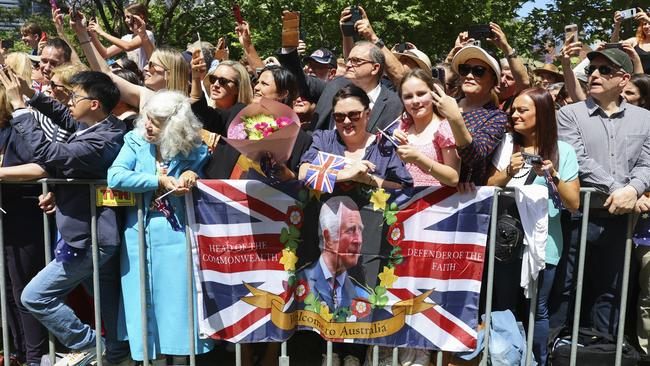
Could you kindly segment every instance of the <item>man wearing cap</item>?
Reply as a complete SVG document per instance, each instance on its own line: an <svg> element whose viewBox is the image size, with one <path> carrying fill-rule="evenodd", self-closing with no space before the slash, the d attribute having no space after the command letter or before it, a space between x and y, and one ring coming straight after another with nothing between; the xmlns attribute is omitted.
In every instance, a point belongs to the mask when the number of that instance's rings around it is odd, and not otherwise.
<svg viewBox="0 0 650 366"><path fill-rule="evenodd" d="M564 81L564 77L556 66L552 64L544 64L541 68L537 68L532 72L541 79L540 86L543 88L547 88L549 85Z"/></svg>
<svg viewBox="0 0 650 366"><path fill-rule="evenodd" d="M586 100L563 107L558 112L559 138L575 147L578 160L581 186L592 187L605 195L592 197L586 242L587 250L585 273L589 273L589 281L585 281L583 293L583 325L614 335L617 327L621 285L620 281L623 271L627 216L622 215L633 211L638 197L650 188L650 112L627 103L620 95L634 69L628 54L618 49L607 49L588 53L590 65L586 70L589 95ZM566 263L566 271L557 273L566 277L556 282L563 287L560 303L552 307L552 326L561 325L570 321L569 304L572 299L572 287L577 245L580 233L580 215L574 215L570 222L571 238Z"/></svg>
<svg viewBox="0 0 650 366"><path fill-rule="evenodd" d="M305 72L306 74L317 78L325 82L332 80L336 73L337 63L336 58L330 50L326 48L320 48L315 51L309 56L305 58Z"/></svg>

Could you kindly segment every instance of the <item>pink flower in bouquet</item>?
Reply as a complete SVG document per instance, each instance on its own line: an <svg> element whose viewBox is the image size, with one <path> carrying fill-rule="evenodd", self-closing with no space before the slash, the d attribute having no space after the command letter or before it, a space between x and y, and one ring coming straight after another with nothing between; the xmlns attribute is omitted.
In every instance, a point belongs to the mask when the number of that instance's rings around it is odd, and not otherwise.
<svg viewBox="0 0 650 366"><path fill-rule="evenodd" d="M254 126L255 128L256 129L260 131L264 131L270 126L265 122L261 122L259 123L258 123Z"/></svg>
<svg viewBox="0 0 650 366"><path fill-rule="evenodd" d="M276 122L279 128L283 128L283 127L287 126L293 122L290 118L286 117L280 117L278 118L277 118L275 122Z"/></svg>

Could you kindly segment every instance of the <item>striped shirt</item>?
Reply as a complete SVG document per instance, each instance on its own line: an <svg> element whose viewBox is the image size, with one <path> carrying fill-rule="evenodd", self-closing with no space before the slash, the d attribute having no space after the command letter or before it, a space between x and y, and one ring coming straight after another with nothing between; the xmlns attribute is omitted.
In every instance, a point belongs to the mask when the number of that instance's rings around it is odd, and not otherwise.
<svg viewBox="0 0 650 366"><path fill-rule="evenodd" d="M60 127L56 124L49 118L34 108L31 108L31 112L37 121L48 141L55 142L66 142L70 138L72 133ZM57 136L55 141L54 136Z"/></svg>

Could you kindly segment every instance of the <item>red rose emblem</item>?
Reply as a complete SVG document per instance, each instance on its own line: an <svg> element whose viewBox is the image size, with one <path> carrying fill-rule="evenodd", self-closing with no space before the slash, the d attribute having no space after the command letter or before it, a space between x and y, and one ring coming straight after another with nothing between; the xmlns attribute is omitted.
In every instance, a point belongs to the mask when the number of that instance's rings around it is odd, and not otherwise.
<svg viewBox="0 0 650 366"><path fill-rule="evenodd" d="M363 300L357 299L356 299L352 301L350 308L352 312L353 316L354 315L359 319L363 318L369 315L371 310L371 304Z"/></svg>
<svg viewBox="0 0 650 366"><path fill-rule="evenodd" d="M298 207L297 206L293 206L288 209L286 223L289 225L293 225L297 227L298 228L300 228L303 222L303 214L302 210Z"/></svg>
<svg viewBox="0 0 650 366"><path fill-rule="evenodd" d="M397 222L390 226L387 234L387 238L390 244L394 246L397 246L401 241L404 237L404 230L403 225L401 222Z"/></svg>
<svg viewBox="0 0 650 366"><path fill-rule="evenodd" d="M308 284L307 281L303 280L299 280L296 285L295 289L294 290L294 297L297 301L302 302L306 298L309 293L310 289Z"/></svg>

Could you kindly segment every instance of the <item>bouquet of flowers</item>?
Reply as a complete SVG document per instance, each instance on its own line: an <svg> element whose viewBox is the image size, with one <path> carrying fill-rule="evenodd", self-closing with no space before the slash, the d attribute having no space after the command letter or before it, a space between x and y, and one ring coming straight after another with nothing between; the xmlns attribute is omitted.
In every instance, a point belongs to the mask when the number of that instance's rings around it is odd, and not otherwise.
<svg viewBox="0 0 650 366"><path fill-rule="evenodd" d="M297 135L300 129L300 121L295 112L289 107L281 103L267 99L263 99L258 103L251 104L240 111L229 126L226 141L243 155L258 163L264 154L269 152L277 162L284 163L288 160L296 140Z"/></svg>

